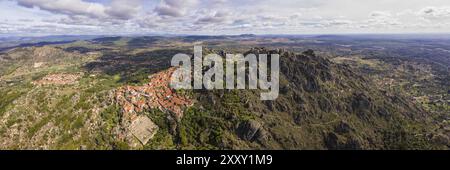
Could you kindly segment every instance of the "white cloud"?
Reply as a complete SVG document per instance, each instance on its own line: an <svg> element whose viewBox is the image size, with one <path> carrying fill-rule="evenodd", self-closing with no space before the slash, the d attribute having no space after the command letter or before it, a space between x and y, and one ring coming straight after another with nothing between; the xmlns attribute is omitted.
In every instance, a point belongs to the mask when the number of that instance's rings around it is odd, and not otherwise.
<svg viewBox="0 0 450 170"><path fill-rule="evenodd" d="M15 24L20 24L32 31L44 32L46 27L49 34L66 29L67 33L87 31L91 32L109 32L113 33L128 32L142 33L149 32L182 33L202 34L207 32L214 34L233 33L287 33L291 34L302 33L359 33L382 32L392 33L401 32L447 32L450 28L450 1L446 0L354 0L205 0L155 0L151 1L145 0L0 0L0 19L8 19L9 21L3 24L0 33L19 31L20 29Z"/></svg>
<svg viewBox="0 0 450 170"><path fill-rule="evenodd" d="M110 6L107 7L105 11L108 15L114 17L112 18L116 18L126 20L131 19L136 15L139 13L142 8L141 6L142 4L142 0L112 0Z"/></svg>
<svg viewBox="0 0 450 170"><path fill-rule="evenodd" d="M196 24L211 24L224 23L229 21L229 17L227 13L228 12L220 11L215 11L209 14L206 14L206 16L201 16L198 20L197 18Z"/></svg>
<svg viewBox="0 0 450 170"><path fill-rule="evenodd" d="M36 7L41 9L55 13L73 15L86 15L99 18L106 17L105 8L103 5L96 3L87 2L80 0L17 0L18 4L25 7L30 8Z"/></svg>
<svg viewBox="0 0 450 170"><path fill-rule="evenodd" d="M402 24L398 21L398 19L393 16L390 12L384 11L375 11L370 14L370 18L364 22L370 26L384 26L386 27L398 25Z"/></svg>
<svg viewBox="0 0 450 170"><path fill-rule="evenodd" d="M419 11L418 15L424 18L424 19L433 20L446 20L450 19L450 7L426 7Z"/></svg>

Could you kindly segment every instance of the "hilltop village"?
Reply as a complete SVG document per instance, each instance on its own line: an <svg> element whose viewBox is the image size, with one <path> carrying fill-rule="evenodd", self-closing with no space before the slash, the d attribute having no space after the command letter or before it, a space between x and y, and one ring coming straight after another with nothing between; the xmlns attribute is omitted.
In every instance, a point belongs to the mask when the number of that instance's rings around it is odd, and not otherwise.
<svg viewBox="0 0 450 170"><path fill-rule="evenodd" d="M183 116L183 109L190 106L194 103L189 97L175 93L177 92L169 86L172 73L176 70L174 67L169 69L149 76L150 82L142 86L125 86L116 90L115 95L115 99L122 109L122 125L128 128L128 133L131 133L141 141L144 145L156 132L157 128L151 120L141 114L144 111L151 109L158 109L168 114L168 117L177 121L180 121ZM146 128L149 130L140 130L137 128Z"/></svg>

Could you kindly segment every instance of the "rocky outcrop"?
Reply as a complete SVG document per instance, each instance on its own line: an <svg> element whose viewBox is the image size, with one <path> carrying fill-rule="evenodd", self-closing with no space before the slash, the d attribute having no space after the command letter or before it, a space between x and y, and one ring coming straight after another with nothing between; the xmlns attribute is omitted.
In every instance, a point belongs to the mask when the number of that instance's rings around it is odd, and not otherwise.
<svg viewBox="0 0 450 170"><path fill-rule="evenodd" d="M343 121L342 121L336 126L335 127L335 132L337 132L339 134L344 134L349 133L354 130L347 122Z"/></svg>
<svg viewBox="0 0 450 170"><path fill-rule="evenodd" d="M359 150L362 148L360 142L352 138L348 138L337 134L332 132L331 132L326 135L324 140L325 142L326 147L331 150Z"/></svg>
<svg viewBox="0 0 450 170"><path fill-rule="evenodd" d="M327 58L319 56L310 50L300 54L295 54L281 50L273 50L262 48L253 48L247 53L260 54L280 54L280 96L274 101L258 101L258 91L245 90L227 91L209 91L196 94L199 102L207 114L224 119L220 123L222 131L234 130L239 143L231 143L235 140L223 139L224 148L237 146L241 148L274 148L278 149L307 148L342 149L367 149L389 147L383 141L383 135L379 134L391 130L389 126L398 124L400 119L408 124L423 124L423 120L419 115L423 112L400 96L395 99L390 96L395 96L378 89L370 80L348 66L334 63ZM435 139L440 143L445 140L441 137ZM214 103L214 107L207 107ZM220 97L225 93L225 97Z"/></svg>
<svg viewBox="0 0 450 170"><path fill-rule="evenodd" d="M255 120L247 120L249 121L242 122L239 126L237 130L239 135L241 139L248 141L257 141L261 142L265 141L267 137L267 133L264 129L262 125L262 124Z"/></svg>

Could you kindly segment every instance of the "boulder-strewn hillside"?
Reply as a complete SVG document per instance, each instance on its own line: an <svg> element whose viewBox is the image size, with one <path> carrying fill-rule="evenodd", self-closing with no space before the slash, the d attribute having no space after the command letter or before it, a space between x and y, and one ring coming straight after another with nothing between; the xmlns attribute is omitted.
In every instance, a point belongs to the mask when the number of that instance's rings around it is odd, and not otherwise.
<svg viewBox="0 0 450 170"><path fill-rule="evenodd" d="M307 51L302 54L297 54L276 50L254 49L248 53L281 53L281 62L280 97L274 101L259 101L259 91L231 90L203 91L194 93L199 102L183 118L179 132L183 146L189 147L198 147L209 146L218 148L241 149L368 149L434 148L439 146L432 144L429 132L426 131L428 125L427 112L417 107L411 102L406 100L398 94L383 91L376 87L372 81L365 78L345 65L336 64L324 58L315 55L313 51Z"/></svg>
<svg viewBox="0 0 450 170"><path fill-rule="evenodd" d="M448 141L448 136L433 134L434 126L426 111L401 95L387 90L382 90L371 80L345 64L337 64L323 57L315 55L311 50L299 54L282 50L267 50L263 48L254 48L247 53L281 53L281 62L280 97L274 101L260 101L260 90L216 90L212 91L198 90L174 90L167 87L170 58L177 53L190 51L185 49L131 49L123 47L115 48L108 44L89 44L92 42L77 42L64 46L51 46L19 48L0 54L0 149L7 149L431 149L443 149Z"/></svg>

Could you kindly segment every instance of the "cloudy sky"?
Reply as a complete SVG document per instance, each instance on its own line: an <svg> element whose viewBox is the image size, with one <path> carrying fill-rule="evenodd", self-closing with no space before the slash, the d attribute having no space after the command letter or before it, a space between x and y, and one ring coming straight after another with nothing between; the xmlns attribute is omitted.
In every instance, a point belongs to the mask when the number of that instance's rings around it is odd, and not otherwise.
<svg viewBox="0 0 450 170"><path fill-rule="evenodd" d="M149 34L153 33L164 34L243 34L247 33L258 34L323 34L346 33L450 33L450 0L444 0L0 0L0 35L57 35L66 34L70 35L107 34Z"/></svg>

